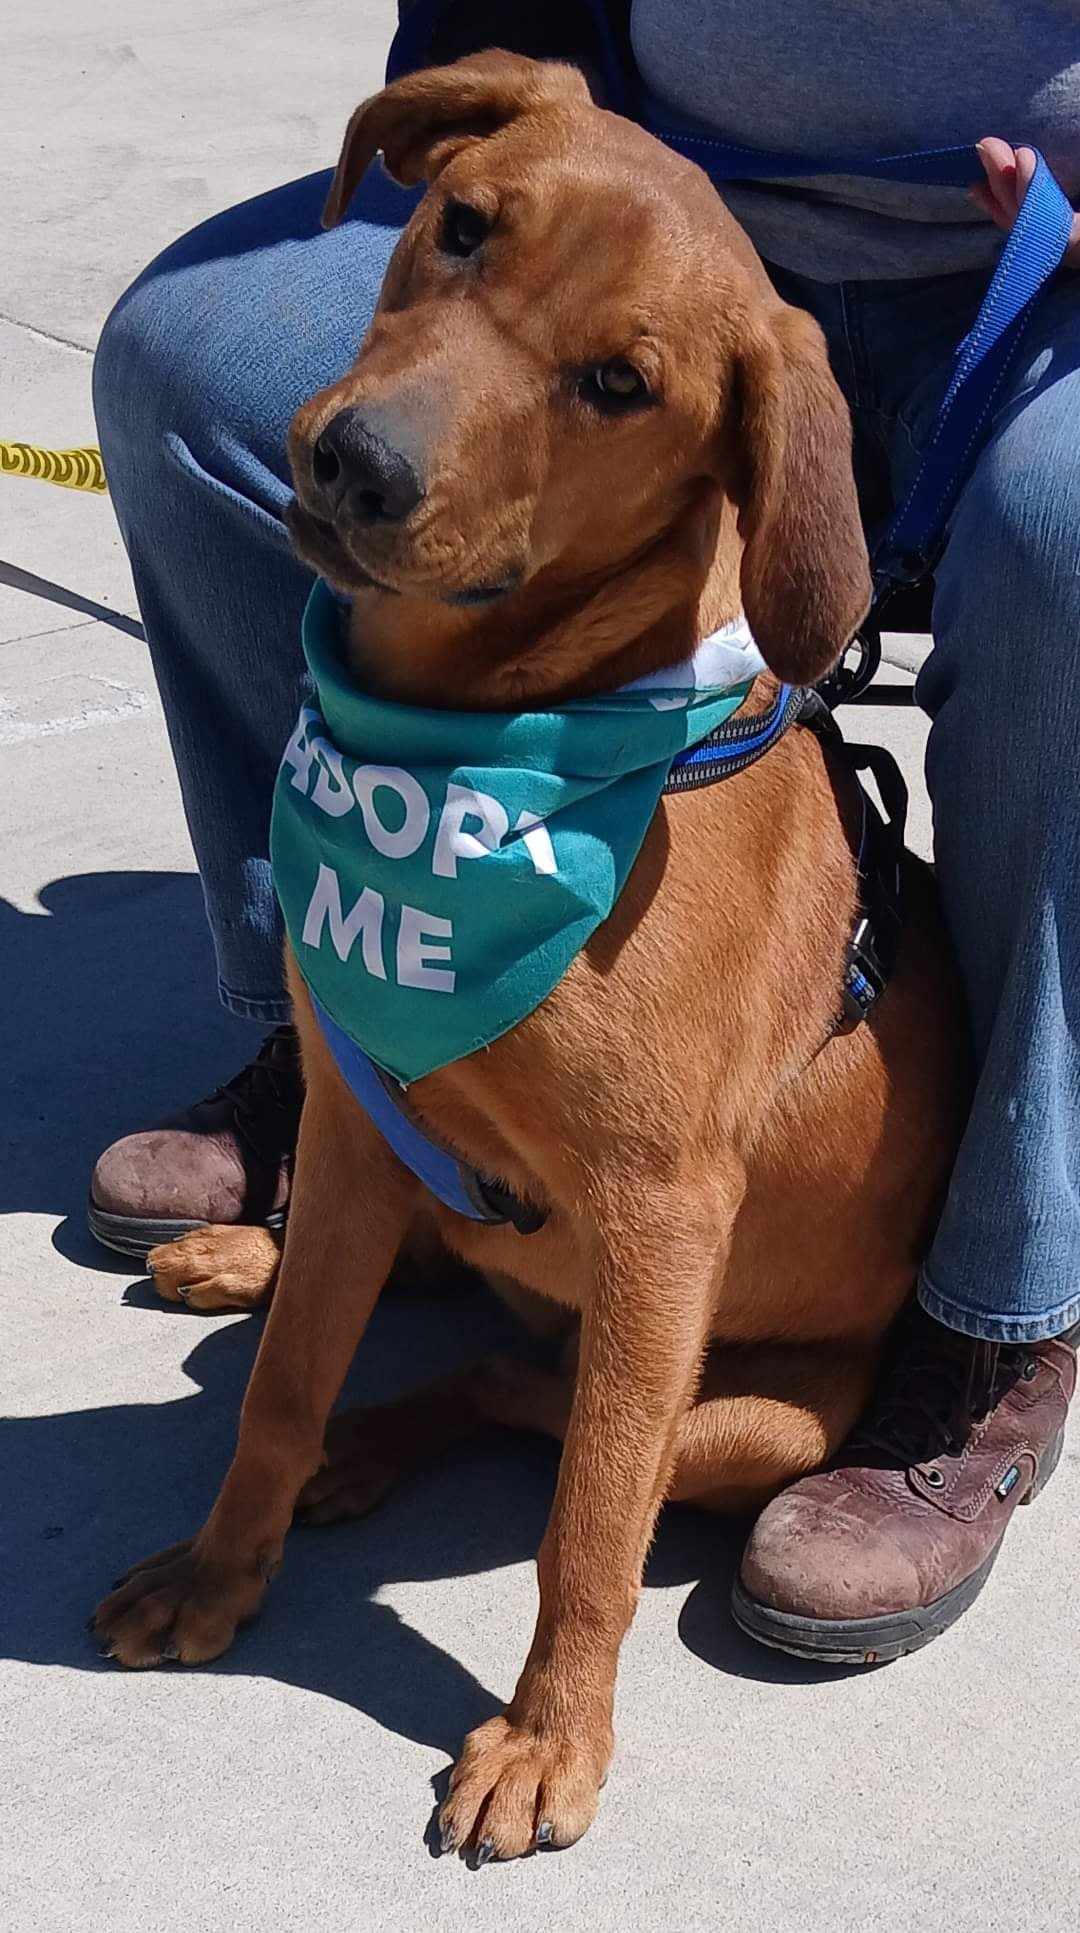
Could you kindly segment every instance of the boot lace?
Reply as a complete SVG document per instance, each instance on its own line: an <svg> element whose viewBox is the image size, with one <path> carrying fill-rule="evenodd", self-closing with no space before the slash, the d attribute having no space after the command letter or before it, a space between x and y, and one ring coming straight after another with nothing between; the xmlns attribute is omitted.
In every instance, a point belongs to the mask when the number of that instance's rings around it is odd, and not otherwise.
<svg viewBox="0 0 1080 1933"><path fill-rule="evenodd" d="M845 1448L845 1461L852 1451L878 1453L890 1464L907 1467L963 1452L974 1428L986 1419L1021 1375L1027 1358L1022 1348L968 1339L945 1331L918 1312L901 1324L873 1402Z"/></svg>
<svg viewBox="0 0 1080 1933"><path fill-rule="evenodd" d="M288 1151L294 1139L304 1096L296 1030L290 1025L281 1025L267 1036L255 1058L207 1098L210 1102L231 1102L236 1130L262 1159L274 1158Z"/></svg>

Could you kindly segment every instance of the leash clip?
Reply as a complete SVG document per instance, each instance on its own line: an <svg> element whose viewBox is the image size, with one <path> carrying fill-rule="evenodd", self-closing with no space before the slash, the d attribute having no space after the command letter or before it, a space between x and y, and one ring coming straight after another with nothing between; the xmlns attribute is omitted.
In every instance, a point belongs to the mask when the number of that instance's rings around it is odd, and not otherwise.
<svg viewBox="0 0 1080 1933"><path fill-rule="evenodd" d="M880 626L872 612L852 638L834 669L815 688L831 713L839 704L853 702L872 682L880 668L881 658ZM848 662L852 652L859 653L855 663Z"/></svg>

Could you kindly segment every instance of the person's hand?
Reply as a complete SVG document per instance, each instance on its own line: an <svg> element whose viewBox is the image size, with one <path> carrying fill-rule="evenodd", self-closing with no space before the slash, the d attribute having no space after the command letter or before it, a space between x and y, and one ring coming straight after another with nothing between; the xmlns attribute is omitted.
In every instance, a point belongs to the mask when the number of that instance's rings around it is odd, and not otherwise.
<svg viewBox="0 0 1080 1933"><path fill-rule="evenodd" d="M1006 233L1013 227L1036 166L1034 151L1027 147L1014 148L999 137L985 137L976 146L987 179L969 191L979 207ZM1080 214L1073 218L1071 237L1063 261L1070 267L1080 268Z"/></svg>

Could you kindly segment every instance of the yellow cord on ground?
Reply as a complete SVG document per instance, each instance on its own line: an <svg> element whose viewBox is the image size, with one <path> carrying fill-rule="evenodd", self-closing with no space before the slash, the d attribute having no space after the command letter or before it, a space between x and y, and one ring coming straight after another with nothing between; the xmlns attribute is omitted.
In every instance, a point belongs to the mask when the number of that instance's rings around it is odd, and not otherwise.
<svg viewBox="0 0 1080 1933"><path fill-rule="evenodd" d="M107 493L107 486L100 450L94 447L54 450L28 444L0 439L0 474L33 478L71 489L95 493Z"/></svg>

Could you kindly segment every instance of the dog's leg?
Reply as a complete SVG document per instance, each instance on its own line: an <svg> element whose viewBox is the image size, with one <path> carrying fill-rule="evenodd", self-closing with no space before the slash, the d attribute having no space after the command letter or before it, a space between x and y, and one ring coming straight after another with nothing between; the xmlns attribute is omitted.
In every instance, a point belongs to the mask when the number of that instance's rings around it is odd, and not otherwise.
<svg viewBox="0 0 1080 1933"><path fill-rule="evenodd" d="M332 1419L327 1429L320 1466L304 1485L297 1502L297 1517L309 1524L328 1524L369 1513L397 1483L483 1430L487 1421L473 1399L476 1370L453 1373L385 1405L358 1406Z"/></svg>
<svg viewBox="0 0 1080 1933"><path fill-rule="evenodd" d="M760 1509L786 1484L822 1465L846 1437L869 1397L880 1353L879 1346L832 1342L726 1346L716 1345L709 1352L697 1400L681 1426L677 1459L667 1495L669 1499L724 1511L740 1512Z"/></svg>
<svg viewBox="0 0 1080 1933"><path fill-rule="evenodd" d="M330 1419L320 1467L304 1486L297 1503L297 1516L306 1523L320 1525L366 1515L401 1481L494 1425L564 1438L575 1386L573 1367L555 1374L516 1357L495 1354L410 1392L388 1404L358 1406Z"/></svg>
<svg viewBox="0 0 1080 1933"><path fill-rule="evenodd" d="M880 1356L879 1344L826 1343L715 1345L709 1350L697 1397L680 1424L667 1499L734 1513L759 1509L784 1485L821 1466L848 1434L869 1397ZM575 1377L573 1350L559 1371L548 1371L511 1357L490 1358L470 1372L463 1392L475 1412L491 1422L564 1440L572 1411Z"/></svg>
<svg viewBox="0 0 1080 1933"><path fill-rule="evenodd" d="M713 1346L708 1355L697 1397L681 1424L666 1499L734 1513L760 1509L782 1486L821 1466L844 1439L868 1399L880 1352L879 1348L840 1342ZM400 1480L491 1425L565 1439L573 1407L577 1356L575 1331L561 1367L554 1371L510 1355L495 1355L387 1405L358 1407L330 1421L322 1465L301 1492L297 1510L307 1522L322 1524L369 1513Z"/></svg>
<svg viewBox="0 0 1080 1933"><path fill-rule="evenodd" d="M330 1419L321 1466L303 1488L296 1509L307 1524L326 1524L368 1514L401 1480L494 1424L563 1437L568 1419L576 1358L577 1315L504 1276L489 1271L484 1279L533 1337L550 1342L564 1338L564 1364L570 1363L570 1375L553 1375L520 1358L494 1354L408 1393L388 1404L358 1406ZM434 1264L455 1266L449 1252L414 1227L403 1255L418 1266L423 1280Z"/></svg>
<svg viewBox="0 0 1080 1933"><path fill-rule="evenodd" d="M107 1651L126 1665L146 1666L167 1658L195 1664L224 1652L239 1624L252 1617L279 1562L298 1492L320 1460L327 1416L408 1225L417 1186L338 1085L324 1079L310 1087L302 1121L295 1182L282 1270L242 1410L237 1451L209 1520L194 1539L145 1561L100 1605L94 1625Z"/></svg>
<svg viewBox="0 0 1080 1933"><path fill-rule="evenodd" d="M612 1749L612 1705L618 1650L634 1609L654 1518L669 1479L679 1428L698 1376L717 1270L722 1265L742 1176L725 1199L716 1191L711 1225L688 1225L687 1191L638 1189L605 1201L595 1278L582 1323L578 1376L553 1510L539 1555L540 1610L533 1643L509 1710L469 1735L440 1816L445 1847L474 1847L481 1858L518 1856L535 1844L569 1845L590 1825Z"/></svg>

